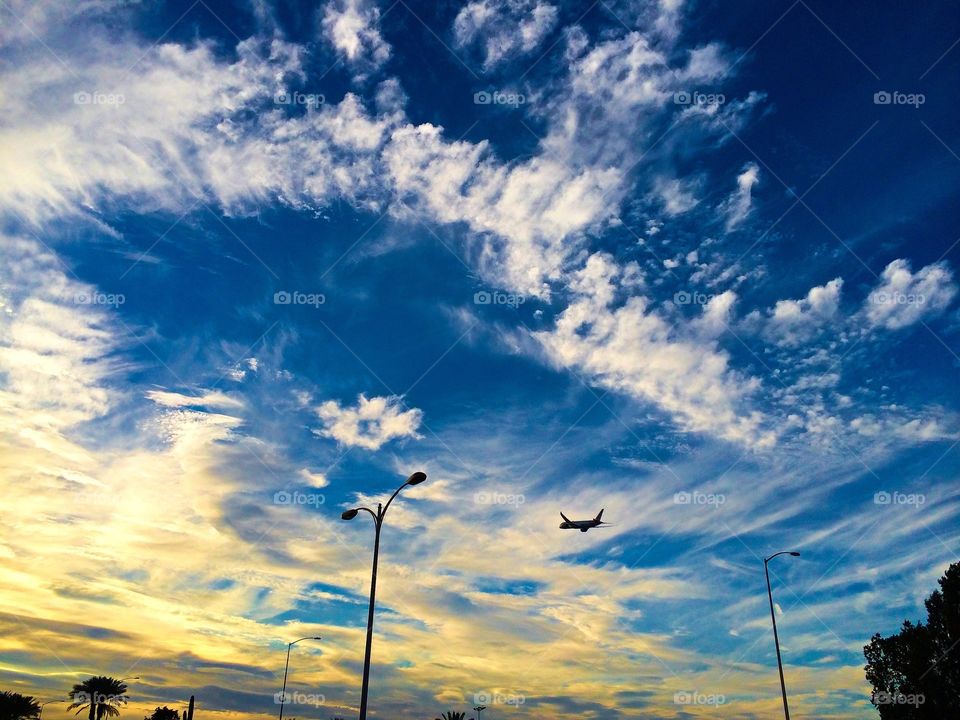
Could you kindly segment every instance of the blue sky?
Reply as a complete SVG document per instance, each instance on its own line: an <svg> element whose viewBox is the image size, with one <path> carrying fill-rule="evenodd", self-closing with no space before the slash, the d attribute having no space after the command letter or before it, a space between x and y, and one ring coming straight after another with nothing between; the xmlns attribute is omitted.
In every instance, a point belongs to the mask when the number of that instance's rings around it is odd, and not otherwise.
<svg viewBox="0 0 960 720"><path fill-rule="evenodd" d="M416 717L485 702L497 716L628 718L771 717L780 703L761 558L784 548L802 551L771 565L791 706L795 717L873 718L861 651L870 636L921 616L923 599L957 553L960 327L957 216L960 140L954 110L960 19L950 5L858 7L806 1L778 3L491 0L454 4L333 0L326 2L3 2L0 6L3 84L0 303L0 475L3 483L0 672L5 687L53 700L88 674L136 675L129 714L198 695L205 711L225 716L270 716L287 641L320 633L323 642L296 646L298 717L348 716L357 710L372 528L339 520L342 509L383 499L414 469L429 475L391 506L384 537L370 710L380 717ZM591 518L601 507L614 526L586 534L560 532L558 513Z"/></svg>

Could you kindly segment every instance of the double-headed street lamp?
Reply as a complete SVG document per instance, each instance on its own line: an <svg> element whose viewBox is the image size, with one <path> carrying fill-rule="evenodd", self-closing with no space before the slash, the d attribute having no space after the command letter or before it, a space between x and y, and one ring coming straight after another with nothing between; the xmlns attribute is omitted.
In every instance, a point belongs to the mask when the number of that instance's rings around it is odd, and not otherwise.
<svg viewBox="0 0 960 720"><path fill-rule="evenodd" d="M769 602L775 642L784 711L785 720L790 720L789 712L780 650L770 583L768 567L768 562L777 556L787 554L795 557L799 557L800 553L795 551L780 551L764 559L764 566L767 585Z"/></svg>
<svg viewBox="0 0 960 720"><path fill-rule="evenodd" d="M369 675L372 643L372 635L374 616L380 534L384 517L391 503L404 487L421 483L426 479L426 474L422 472L414 472L393 494L385 505L378 504L376 512L366 507L355 508L342 512L342 520L352 520L362 511L368 512L375 521L375 538L373 555L372 574L369 602L365 654L359 715L359 720L366 720Z"/></svg>
<svg viewBox="0 0 960 720"><path fill-rule="evenodd" d="M280 703L279 719L282 720L283 716L283 711L285 700L285 693L289 664L291 650L294 645L305 640L321 640L321 636L307 636L288 643L288 651L286 657L286 661Z"/></svg>
<svg viewBox="0 0 960 720"><path fill-rule="evenodd" d="M480 715L482 711L486 709L486 706L481 705L477 705L479 706L472 708L476 711L477 715L477 720L480 720Z"/></svg>

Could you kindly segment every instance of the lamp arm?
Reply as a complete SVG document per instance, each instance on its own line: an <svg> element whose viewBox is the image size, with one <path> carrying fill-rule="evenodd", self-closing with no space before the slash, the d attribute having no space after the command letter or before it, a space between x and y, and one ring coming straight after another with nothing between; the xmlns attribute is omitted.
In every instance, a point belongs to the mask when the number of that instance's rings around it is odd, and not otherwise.
<svg viewBox="0 0 960 720"><path fill-rule="evenodd" d="M373 519L375 523L379 524L379 520L377 515L374 511L369 508L365 507L361 507L356 509L359 511L364 511L370 514Z"/></svg>
<svg viewBox="0 0 960 720"><path fill-rule="evenodd" d="M409 483L404 482L391 496L380 512L381 521L387 510L392 502L401 491Z"/></svg>

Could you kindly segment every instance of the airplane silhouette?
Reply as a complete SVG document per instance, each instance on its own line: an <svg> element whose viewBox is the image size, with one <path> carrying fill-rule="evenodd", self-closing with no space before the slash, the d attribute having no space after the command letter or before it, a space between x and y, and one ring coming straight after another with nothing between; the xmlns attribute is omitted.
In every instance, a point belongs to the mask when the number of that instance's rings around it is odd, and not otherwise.
<svg viewBox="0 0 960 720"><path fill-rule="evenodd" d="M605 525L611 525L602 521L601 518L604 510L602 509L595 518L588 520L582 520L572 521L561 512L560 514L564 521L559 526L560 529L577 529L585 533L590 529Z"/></svg>

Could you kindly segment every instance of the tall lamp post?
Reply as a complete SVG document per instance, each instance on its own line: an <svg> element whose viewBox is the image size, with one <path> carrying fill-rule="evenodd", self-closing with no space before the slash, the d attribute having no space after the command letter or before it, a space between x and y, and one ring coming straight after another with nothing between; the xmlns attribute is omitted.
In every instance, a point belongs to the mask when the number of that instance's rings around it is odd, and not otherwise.
<svg viewBox="0 0 960 720"><path fill-rule="evenodd" d="M281 697L279 716L280 720L283 718L283 711L285 700L285 691L289 666L290 655L293 645L305 640L321 640L322 638L318 636L307 636L288 643L288 651L286 656L286 660Z"/></svg>
<svg viewBox="0 0 960 720"><path fill-rule="evenodd" d="M37 717L40 720L42 717L43 708L48 704L63 702L65 702L60 700L50 700L52 701L47 701L40 704L40 710Z"/></svg>
<svg viewBox="0 0 960 720"><path fill-rule="evenodd" d="M375 521L375 540L374 545L366 640L359 720L366 720L369 676L372 642L374 615L379 546L382 523L389 506L404 487L420 484L426 479L426 474L418 471L412 474L391 496L385 505L378 504L376 512L366 507L355 508L342 512L342 520L352 520L362 511L368 512Z"/></svg>
<svg viewBox="0 0 960 720"><path fill-rule="evenodd" d="M768 566L769 561L780 555L788 554L794 557L799 557L801 553L794 551L780 551L764 559L764 565L768 594L769 603L774 636L783 704L785 720L790 718L780 649L774 611Z"/></svg>
<svg viewBox="0 0 960 720"><path fill-rule="evenodd" d="M480 720L480 715L482 711L486 709L486 706L481 705L477 705L479 706L472 708L476 711L477 715L477 720Z"/></svg>

